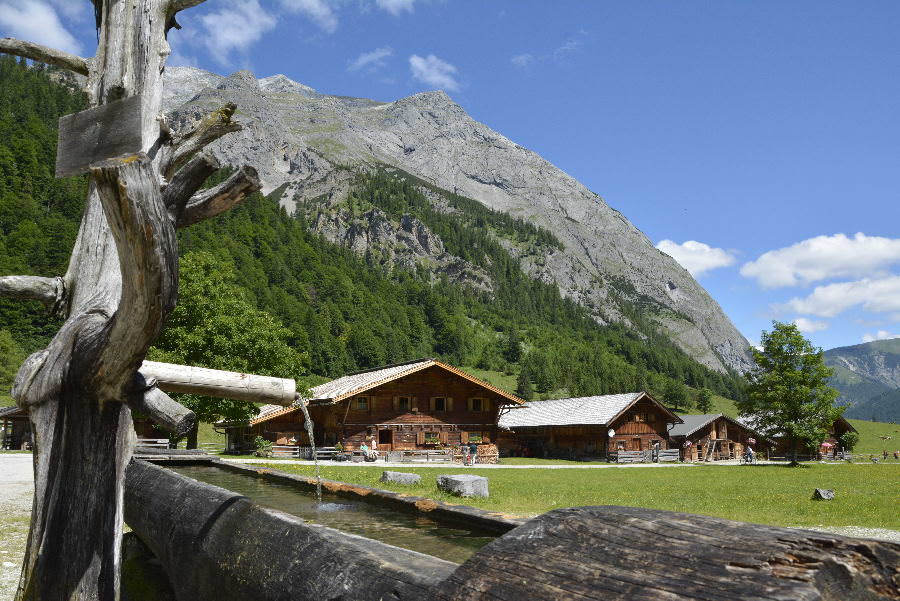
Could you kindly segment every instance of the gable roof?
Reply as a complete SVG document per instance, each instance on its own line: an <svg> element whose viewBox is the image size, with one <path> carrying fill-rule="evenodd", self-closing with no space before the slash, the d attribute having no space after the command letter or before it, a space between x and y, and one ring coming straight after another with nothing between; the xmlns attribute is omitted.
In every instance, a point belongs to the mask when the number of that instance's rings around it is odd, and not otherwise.
<svg viewBox="0 0 900 601"><path fill-rule="evenodd" d="M741 422L722 413L715 414L691 415L680 415L683 421L683 424L677 424L670 429L669 434L673 437L690 436L717 419L722 418L731 423L750 432L760 439L764 439L770 442L775 442L746 424Z"/></svg>
<svg viewBox="0 0 900 601"><path fill-rule="evenodd" d="M674 419L671 420L676 423L680 422L681 418L668 410L646 392L629 393L527 402L523 407L512 410L502 415L499 420L499 427L504 428L576 425L608 425L638 401L646 398L655 403Z"/></svg>
<svg viewBox="0 0 900 601"><path fill-rule="evenodd" d="M435 367L441 368L478 385L509 401L507 404L523 405L524 401L513 395L459 369L432 358L427 358L384 366L352 373L337 379L313 387L307 400L310 404L333 404L364 393L369 390L428 368ZM298 407L286 407L278 405L264 405L257 416L249 422L253 425L298 410Z"/></svg>
<svg viewBox="0 0 900 601"><path fill-rule="evenodd" d="M0 408L0 418L5 417L24 417L28 415L27 411L18 407L14 405L9 407Z"/></svg>

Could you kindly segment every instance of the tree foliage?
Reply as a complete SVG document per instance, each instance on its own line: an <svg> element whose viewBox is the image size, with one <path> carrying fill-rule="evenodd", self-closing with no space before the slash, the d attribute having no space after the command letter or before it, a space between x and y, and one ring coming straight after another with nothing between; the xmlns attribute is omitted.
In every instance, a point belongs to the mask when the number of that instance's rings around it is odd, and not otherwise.
<svg viewBox="0 0 900 601"><path fill-rule="evenodd" d="M244 290L236 285L233 267L204 252L193 252L182 257L180 265L180 301L162 334L151 351L150 359L173 363L287 378L300 379L307 374L308 358L306 354L298 351L296 341L290 331L269 314L259 310L247 299ZM196 413L199 421L212 422L220 420L244 420L256 415L257 407L251 402L178 393L177 400Z"/></svg>
<svg viewBox="0 0 900 601"><path fill-rule="evenodd" d="M712 391L704 387L698 391L696 403L696 407L703 415L709 412L712 406L712 398L713 394Z"/></svg>
<svg viewBox="0 0 900 601"><path fill-rule="evenodd" d="M747 374L749 382L748 397L737 402L740 414L751 419L757 429L769 436L784 436L794 456L800 448L814 448L825 438L834 422L842 415L844 408L833 405L839 393L826 383L832 372L824 363L822 350L814 347L801 333L795 324L774 321L772 332L761 332L761 349L751 349L758 368Z"/></svg>

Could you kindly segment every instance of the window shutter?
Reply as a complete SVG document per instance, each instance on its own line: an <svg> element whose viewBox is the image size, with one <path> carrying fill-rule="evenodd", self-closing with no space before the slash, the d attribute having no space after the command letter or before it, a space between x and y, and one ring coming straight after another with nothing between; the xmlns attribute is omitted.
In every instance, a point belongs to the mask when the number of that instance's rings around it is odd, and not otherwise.
<svg viewBox="0 0 900 601"><path fill-rule="evenodd" d="M460 438L461 444L466 444L468 441L468 432L464 431L460 431Z"/></svg>
<svg viewBox="0 0 900 601"><path fill-rule="evenodd" d="M436 402L434 397L430 397L428 401L428 410L433 411L437 410L436 409Z"/></svg>
<svg viewBox="0 0 900 601"><path fill-rule="evenodd" d="M468 398L467 401L468 411L471 412L473 411L473 400L472 398Z"/></svg>
<svg viewBox="0 0 900 601"><path fill-rule="evenodd" d="M445 402L446 404L446 410L449 411L453 411L454 407L453 406L453 398L449 397L447 397Z"/></svg>
<svg viewBox="0 0 900 601"><path fill-rule="evenodd" d="M444 431L440 431L439 434L439 439L442 444L447 444L448 440L448 432Z"/></svg>
<svg viewBox="0 0 900 601"><path fill-rule="evenodd" d="M425 443L425 433L424 431L420 431L416 433L416 441L417 445L424 445Z"/></svg>
<svg viewBox="0 0 900 601"><path fill-rule="evenodd" d="M410 410L417 409L418 409L418 401L417 397L410 397Z"/></svg>
<svg viewBox="0 0 900 601"><path fill-rule="evenodd" d="M393 398L393 409L395 410L399 410L399 398L400 397L396 396L394 397Z"/></svg>

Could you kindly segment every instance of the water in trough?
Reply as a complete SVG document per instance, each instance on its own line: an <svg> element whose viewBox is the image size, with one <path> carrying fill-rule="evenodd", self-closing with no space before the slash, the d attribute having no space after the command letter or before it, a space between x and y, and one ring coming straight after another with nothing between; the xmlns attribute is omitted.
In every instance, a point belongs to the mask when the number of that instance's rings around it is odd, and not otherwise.
<svg viewBox="0 0 900 601"><path fill-rule="evenodd" d="M480 532L443 526L420 514L400 511L368 502L352 500L334 495L324 494L322 503L318 503L314 493L307 493L287 484L278 483L210 466L180 466L170 468L185 476L242 494L263 506L286 512L308 521L459 563L463 562L495 537Z"/></svg>

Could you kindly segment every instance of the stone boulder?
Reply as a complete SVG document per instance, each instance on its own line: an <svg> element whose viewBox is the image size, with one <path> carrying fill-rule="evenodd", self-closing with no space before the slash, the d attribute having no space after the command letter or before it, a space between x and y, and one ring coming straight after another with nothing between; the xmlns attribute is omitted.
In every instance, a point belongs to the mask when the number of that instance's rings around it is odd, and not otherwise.
<svg viewBox="0 0 900 601"><path fill-rule="evenodd" d="M437 485L440 490L459 496L466 497L489 497L487 477L463 474L464 475L441 475L437 477Z"/></svg>
<svg viewBox="0 0 900 601"><path fill-rule="evenodd" d="M813 500L834 500L834 490L830 489L823 489L815 488L813 495Z"/></svg>
<svg viewBox="0 0 900 601"><path fill-rule="evenodd" d="M382 482L388 482L406 485L417 485L421 483L421 476L417 474L388 471L384 471L380 480Z"/></svg>

